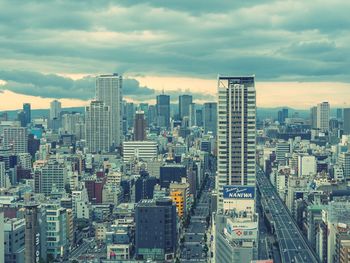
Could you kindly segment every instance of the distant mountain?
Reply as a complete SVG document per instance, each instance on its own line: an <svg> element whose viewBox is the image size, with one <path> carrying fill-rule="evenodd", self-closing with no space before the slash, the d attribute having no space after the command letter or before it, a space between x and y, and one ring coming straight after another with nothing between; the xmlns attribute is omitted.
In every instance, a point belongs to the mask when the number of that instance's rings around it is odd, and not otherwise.
<svg viewBox="0 0 350 263"><path fill-rule="evenodd" d="M32 109L31 111L31 115L32 119L37 118L44 117L48 117L49 115L49 109ZM84 107L71 107L67 108L63 108L62 111L71 112L79 112L83 113L85 109ZM19 110L11 110L7 111L1 111L0 113L5 112L9 113L8 114L8 118L11 120L13 120L17 118L17 114Z"/></svg>
<svg viewBox="0 0 350 263"><path fill-rule="evenodd" d="M289 112L289 116L291 117L297 113L299 117L304 118L309 118L310 112L310 110L300 109L295 109L287 107L266 108L262 108L258 107L257 110L257 118L260 119L277 119L278 111L282 109L283 108L288 108ZM33 109L31 112L33 118L48 117L49 115L49 109ZM67 108L63 108L62 111L71 112L77 112L84 113L85 108L83 107L71 107ZM8 111L1 111L0 113L5 112L7 112L10 120L16 119L19 110L12 110ZM178 105L176 104L171 104L171 112L175 115L178 111ZM331 117L335 117L336 115L336 109L331 109ZM199 105L197 106L201 106L203 105Z"/></svg>

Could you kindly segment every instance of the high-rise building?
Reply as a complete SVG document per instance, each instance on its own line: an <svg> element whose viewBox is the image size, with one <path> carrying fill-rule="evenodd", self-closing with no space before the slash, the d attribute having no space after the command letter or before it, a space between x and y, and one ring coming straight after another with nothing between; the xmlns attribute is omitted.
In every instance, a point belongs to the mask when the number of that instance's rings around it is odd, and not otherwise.
<svg viewBox="0 0 350 263"><path fill-rule="evenodd" d="M285 123L286 118L288 118L288 108L284 108L279 111L278 112L278 122L281 123Z"/></svg>
<svg viewBox="0 0 350 263"><path fill-rule="evenodd" d="M217 103L211 102L207 103L204 103L203 116L203 123L205 133L212 132L214 136L217 132Z"/></svg>
<svg viewBox="0 0 350 263"><path fill-rule="evenodd" d="M28 152L28 138L27 129L23 127L5 127L3 133L4 131L4 146L7 147L11 148L13 153L15 154L24 153Z"/></svg>
<svg viewBox="0 0 350 263"><path fill-rule="evenodd" d="M36 170L35 183L37 187L35 192L46 194L44 195L49 195L52 191L53 187L59 190L64 191L65 187L65 185L67 182L67 170L64 164L58 162L54 160L50 160L49 162L44 165L41 169Z"/></svg>
<svg viewBox="0 0 350 263"><path fill-rule="evenodd" d="M144 141L146 138L146 123L145 116L143 111L136 111L134 125L134 141Z"/></svg>
<svg viewBox="0 0 350 263"><path fill-rule="evenodd" d="M190 104L191 104L193 99L191 95L180 95L179 98L179 116L182 121L182 117L189 116L189 112Z"/></svg>
<svg viewBox="0 0 350 263"><path fill-rule="evenodd" d="M156 106L154 105L149 105L147 117L147 122L149 126L153 124L156 124Z"/></svg>
<svg viewBox="0 0 350 263"><path fill-rule="evenodd" d="M203 127L203 109L196 109L196 126L201 127Z"/></svg>
<svg viewBox="0 0 350 263"><path fill-rule="evenodd" d="M343 175L345 180L348 181L350 181L350 152L343 152L339 154L338 159L338 163L341 167L343 171Z"/></svg>
<svg viewBox="0 0 350 263"><path fill-rule="evenodd" d="M29 103L24 103L23 106L23 110L25 114L25 119L26 125L30 123L31 123L31 104Z"/></svg>
<svg viewBox="0 0 350 263"><path fill-rule="evenodd" d="M196 126L197 122L196 124L196 105L195 103L191 103L189 107L189 125L190 127L195 126Z"/></svg>
<svg viewBox="0 0 350 263"><path fill-rule="evenodd" d="M92 101L89 106L85 108L85 119L86 117L85 124L86 128L85 133L88 150L91 152L109 152L112 145L111 127L110 116L111 116L110 107L106 106L102 101Z"/></svg>
<svg viewBox="0 0 350 263"><path fill-rule="evenodd" d="M313 107L311 107L310 112L310 124L312 129L316 129L317 127L317 107L315 106Z"/></svg>
<svg viewBox="0 0 350 263"><path fill-rule="evenodd" d="M350 108L345 108L343 111L343 126L344 134L349 135L350 135Z"/></svg>
<svg viewBox="0 0 350 263"><path fill-rule="evenodd" d="M135 211L135 221L136 225L135 236L135 243L136 257L139 259L150 259L162 261L168 261L174 259L178 240L177 237L177 222L176 207L170 199L159 199L157 200L141 200L137 205Z"/></svg>
<svg viewBox="0 0 350 263"><path fill-rule="evenodd" d="M330 111L330 106L328 102L322 102L317 105L317 128L323 131L328 131L329 129Z"/></svg>
<svg viewBox="0 0 350 263"><path fill-rule="evenodd" d="M336 117L338 121L342 121L343 119L343 108L337 108L336 113Z"/></svg>
<svg viewBox="0 0 350 263"><path fill-rule="evenodd" d="M68 113L62 115L62 124L61 133L64 134L70 134L75 135L79 134L79 128L80 126L76 124L83 124L84 122L84 118L83 114L79 113Z"/></svg>
<svg viewBox="0 0 350 263"><path fill-rule="evenodd" d="M127 102L125 106L126 106L126 110L125 115L126 113L127 129L128 129L132 128L134 124L135 111L135 107L134 103L130 102Z"/></svg>
<svg viewBox="0 0 350 263"><path fill-rule="evenodd" d="M161 94L156 97L156 107L157 121L157 125L160 127L169 128L170 126L170 96L168 95Z"/></svg>
<svg viewBox="0 0 350 263"><path fill-rule="evenodd" d="M115 146L119 146L121 144L122 118L122 76L116 74L109 75L101 75L96 77L96 100L101 101L110 108L110 116L111 136L111 140Z"/></svg>
<svg viewBox="0 0 350 263"><path fill-rule="evenodd" d="M58 100L54 100L50 102L50 115L49 113L50 120L58 119L60 118L61 110L61 102L58 101Z"/></svg>
<svg viewBox="0 0 350 263"><path fill-rule="evenodd" d="M254 76L244 77L232 77L218 76L218 140L218 167L217 185L218 193L218 209L222 208L223 204L223 187L226 185L255 185L256 171L256 97Z"/></svg>

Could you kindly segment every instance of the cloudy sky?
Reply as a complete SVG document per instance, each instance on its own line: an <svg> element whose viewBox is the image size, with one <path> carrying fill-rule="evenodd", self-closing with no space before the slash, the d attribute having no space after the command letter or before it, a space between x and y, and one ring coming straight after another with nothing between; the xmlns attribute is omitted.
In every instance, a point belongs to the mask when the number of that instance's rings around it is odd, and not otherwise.
<svg viewBox="0 0 350 263"><path fill-rule="evenodd" d="M64 106L85 105L94 95L94 76L98 74L117 72L124 75L124 95L127 100L150 102L163 90L175 99L181 93L192 93L197 101L215 100L217 74L248 75L255 74L259 106L266 107L285 106L307 108L319 101L328 100L334 106L350 106L350 33L350 0L302 0L284 1L262 0L231 0L209 1L199 0L155 1L139 0L31 1L1 0L0 8L0 110L20 108L23 101L31 102L34 108L46 108L53 97L62 100Z"/></svg>

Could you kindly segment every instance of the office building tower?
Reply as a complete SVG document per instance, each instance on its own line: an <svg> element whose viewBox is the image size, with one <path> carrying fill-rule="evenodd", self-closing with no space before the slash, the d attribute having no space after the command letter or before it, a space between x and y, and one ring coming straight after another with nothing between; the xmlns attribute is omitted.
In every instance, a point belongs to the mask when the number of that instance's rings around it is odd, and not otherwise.
<svg viewBox="0 0 350 263"><path fill-rule="evenodd" d="M147 120L149 105L148 103L140 103L139 106L139 110L144 112L145 119Z"/></svg>
<svg viewBox="0 0 350 263"><path fill-rule="evenodd" d="M36 192L41 193L48 195L51 193L53 188L57 189L61 191L65 191L65 185L67 182L67 170L65 165L54 160L49 160L43 167L39 168L35 171L35 180Z"/></svg>
<svg viewBox="0 0 350 263"><path fill-rule="evenodd" d="M350 108L345 108L343 111L343 126L344 134L346 135L350 135Z"/></svg>
<svg viewBox="0 0 350 263"><path fill-rule="evenodd" d="M23 106L23 110L25 114L25 119L26 125L31 123L31 104L29 103L24 103Z"/></svg>
<svg viewBox="0 0 350 263"><path fill-rule="evenodd" d="M96 77L96 100L101 101L107 106L109 107L110 111L111 140L114 146L118 146L121 144L122 118L122 76L115 74L110 75L101 75Z"/></svg>
<svg viewBox="0 0 350 263"><path fill-rule="evenodd" d="M248 77L230 77L218 76L218 157L217 187L218 191L218 209L222 208L223 204L223 187L226 185L255 185L256 169L256 97L254 76Z"/></svg>
<svg viewBox="0 0 350 263"><path fill-rule="evenodd" d="M189 107L189 127L191 127L196 126L197 122L196 124L196 105L195 103L191 103Z"/></svg>
<svg viewBox="0 0 350 263"><path fill-rule="evenodd" d="M156 120L156 115L157 117L156 110L156 106L154 105L150 105L148 109L147 120L147 122L148 126L155 125L157 123Z"/></svg>
<svg viewBox="0 0 350 263"><path fill-rule="evenodd" d="M310 125L312 129L317 129L317 107L315 106L313 107L311 107L310 112Z"/></svg>
<svg viewBox="0 0 350 263"><path fill-rule="evenodd" d="M201 127L203 127L203 109L196 109L196 126Z"/></svg>
<svg viewBox="0 0 350 263"><path fill-rule="evenodd" d="M13 154L25 153L28 152L28 138L27 129L23 127L5 127L3 131L4 135L4 139L3 143L5 147L11 148Z"/></svg>
<svg viewBox="0 0 350 263"><path fill-rule="evenodd" d="M6 218L4 224L4 229L5 251L5 263L20 263L24 262L25 244L25 220L17 218Z"/></svg>
<svg viewBox="0 0 350 263"><path fill-rule="evenodd" d="M146 124L145 115L143 111L136 111L134 125L134 141L144 141L146 138Z"/></svg>
<svg viewBox="0 0 350 263"><path fill-rule="evenodd" d="M330 110L330 106L328 102L322 102L317 105L317 128L323 131L329 131Z"/></svg>
<svg viewBox="0 0 350 263"><path fill-rule="evenodd" d="M211 132L214 136L216 135L217 131L217 103L211 102L207 103L204 103L203 116L203 124L205 133Z"/></svg>
<svg viewBox="0 0 350 263"><path fill-rule="evenodd" d="M136 225L135 236L135 242L136 258L145 260L148 259L163 261L168 261L174 259L178 240L177 237L177 222L176 207L170 199L159 199L157 200L143 200L138 203L135 210L135 221Z"/></svg>
<svg viewBox="0 0 350 263"><path fill-rule="evenodd" d="M18 111L17 116L17 120L20 124L21 127L26 127L26 119L25 112L23 110L19 110L21 111Z"/></svg>
<svg viewBox="0 0 350 263"><path fill-rule="evenodd" d="M279 111L278 112L278 122L282 124L285 123L286 118L288 118L288 109L286 108L284 108Z"/></svg>
<svg viewBox="0 0 350 263"><path fill-rule="evenodd" d="M85 128L86 126L85 133L87 145L89 152L95 153L100 152L109 152L111 148L112 144L111 125L110 118L111 120L111 115L110 108L101 101L92 101L89 106L85 108Z"/></svg>
<svg viewBox="0 0 350 263"><path fill-rule="evenodd" d="M84 123L84 118L83 114L79 113L68 113L62 115L62 121L61 134L70 134L75 135L79 133L79 128L80 126L76 124Z"/></svg>
<svg viewBox="0 0 350 263"><path fill-rule="evenodd" d="M62 110L61 107L61 102L58 101L58 100L54 100L50 102L50 108L49 119L51 120L58 119L60 118L61 110Z"/></svg>
<svg viewBox="0 0 350 263"><path fill-rule="evenodd" d="M135 110L135 106L134 103L130 102L131 103L126 103L126 115L127 125L127 129L131 129L134 125Z"/></svg>
<svg viewBox="0 0 350 263"><path fill-rule="evenodd" d="M156 103L157 125L160 127L169 128L170 126L170 96L162 94L156 97Z"/></svg>
<svg viewBox="0 0 350 263"><path fill-rule="evenodd" d="M192 104L192 101L193 99L191 95L180 95L179 98L179 116L181 120L186 116L189 116L189 112L190 104Z"/></svg>
<svg viewBox="0 0 350 263"><path fill-rule="evenodd" d="M343 119L343 108L337 108L336 111L336 116L337 120L342 121Z"/></svg>

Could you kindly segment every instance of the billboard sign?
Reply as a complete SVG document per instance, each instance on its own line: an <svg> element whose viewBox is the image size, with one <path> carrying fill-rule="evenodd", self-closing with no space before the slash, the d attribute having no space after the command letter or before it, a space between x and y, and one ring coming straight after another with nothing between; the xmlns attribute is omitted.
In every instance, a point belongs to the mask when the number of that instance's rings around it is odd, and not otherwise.
<svg viewBox="0 0 350 263"><path fill-rule="evenodd" d="M238 186L233 185L229 186L224 186L223 189L223 198L230 199L254 199L255 195L255 187L253 186Z"/></svg>

